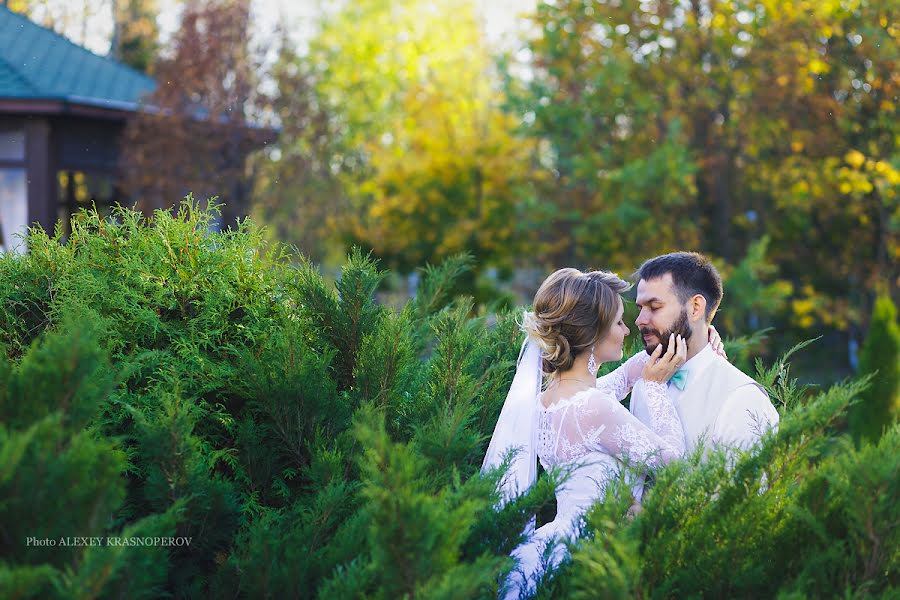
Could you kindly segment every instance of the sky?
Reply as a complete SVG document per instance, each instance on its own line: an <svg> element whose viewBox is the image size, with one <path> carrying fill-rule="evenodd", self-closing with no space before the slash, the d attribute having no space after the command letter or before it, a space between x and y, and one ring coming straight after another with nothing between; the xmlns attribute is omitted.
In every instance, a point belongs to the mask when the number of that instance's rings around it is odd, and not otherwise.
<svg viewBox="0 0 900 600"><path fill-rule="evenodd" d="M273 35L276 27L280 23L287 24L295 40L302 46L314 31L314 24L317 17L323 10L332 10L341 3L331 0L251 0L252 19L261 41ZM68 14L74 23L85 23L80 14L86 10L89 15L86 26L72 25L62 32L75 42L83 45L97 54L104 55L109 51L109 40L112 27L110 4L108 0L44 0L42 9L57 16ZM486 34L490 43L510 49L518 38L519 16L532 10L537 0L474 0L484 20ZM163 41L178 27L179 13L177 0L158 0L160 11L159 24Z"/></svg>

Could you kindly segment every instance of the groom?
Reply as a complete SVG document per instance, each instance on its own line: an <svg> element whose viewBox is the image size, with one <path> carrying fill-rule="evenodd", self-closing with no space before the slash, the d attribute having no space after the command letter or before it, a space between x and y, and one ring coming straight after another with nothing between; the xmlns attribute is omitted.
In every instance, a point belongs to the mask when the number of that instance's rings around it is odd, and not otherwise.
<svg viewBox="0 0 900 600"><path fill-rule="evenodd" d="M708 328L723 296L722 280L715 268L701 253L676 252L647 260L634 275L638 281L636 303L640 311L635 323L649 354L661 343L665 352L670 333L680 334L688 342L687 361L668 384L667 392L681 418L685 432L686 452L691 453L702 439L706 449L719 444L746 449L755 444L766 430L777 426L779 417L762 386L714 352L708 341ZM631 411L641 422L650 423L642 384L640 380L632 392Z"/></svg>

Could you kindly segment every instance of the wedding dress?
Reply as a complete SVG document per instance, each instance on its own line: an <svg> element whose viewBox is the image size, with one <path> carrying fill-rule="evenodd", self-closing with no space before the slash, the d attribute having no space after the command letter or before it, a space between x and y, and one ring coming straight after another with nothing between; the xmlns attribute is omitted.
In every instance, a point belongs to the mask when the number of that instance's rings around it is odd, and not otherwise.
<svg viewBox="0 0 900 600"><path fill-rule="evenodd" d="M606 485L615 477L624 463L640 463L652 468L681 456L685 447L683 428L677 412L668 397L665 383L645 382L645 397L650 423L645 424L637 420L620 402L631 391L649 357L641 351L612 372L598 379L596 387L581 391L548 407L542 404L540 390L536 395L534 409L534 449L544 469L559 466L567 468L570 476L557 491L557 514L554 520L540 527L512 553L518 564L508 580L506 598L516 598L526 591L532 591L544 568L554 566L564 557L565 547L558 541L577 536L582 516L597 499L603 496ZM516 491L524 491L524 484L530 484L527 478L518 482ZM544 550L552 546L547 558Z"/></svg>

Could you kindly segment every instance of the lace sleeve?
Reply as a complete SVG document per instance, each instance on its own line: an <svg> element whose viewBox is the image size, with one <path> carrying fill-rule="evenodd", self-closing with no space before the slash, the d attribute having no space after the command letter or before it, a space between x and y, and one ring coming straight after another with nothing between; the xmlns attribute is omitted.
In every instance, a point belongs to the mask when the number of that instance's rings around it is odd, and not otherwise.
<svg viewBox="0 0 900 600"><path fill-rule="evenodd" d="M645 382L647 401L653 421L651 428L639 421L613 397L600 389L585 402L574 409L574 421L582 438L587 446L630 461L640 462L655 467L682 456L685 447L683 431L680 419L665 391L665 384Z"/></svg>
<svg viewBox="0 0 900 600"><path fill-rule="evenodd" d="M632 388L640 377L644 366L650 356L644 351L640 351L625 362L613 371L597 379L596 388L609 391L617 400L621 401L631 392Z"/></svg>

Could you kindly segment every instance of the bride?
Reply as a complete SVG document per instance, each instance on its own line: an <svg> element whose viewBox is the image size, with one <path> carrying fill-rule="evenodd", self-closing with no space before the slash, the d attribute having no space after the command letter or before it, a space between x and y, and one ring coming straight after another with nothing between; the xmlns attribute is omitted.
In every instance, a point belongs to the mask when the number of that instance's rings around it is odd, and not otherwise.
<svg viewBox="0 0 900 600"><path fill-rule="evenodd" d="M641 351L609 374L597 379L596 374L602 362L622 360L624 338L630 333L623 321L623 302L620 295L632 286L612 273L597 271L584 273L567 267L551 274L541 285L534 299L532 314L526 312L523 327L528 336L519 359L518 368L487 451L482 470L495 468L516 451L501 490L506 501L525 491L535 481L535 453L545 469L557 466L569 467L570 476L557 491L557 514L554 520L538 529L511 554L519 564L506 584L506 598L515 598L533 590L542 573L544 550L553 543L549 564L553 567L564 557L565 548L559 541L577 535L582 515L604 492L605 485L614 477L623 463L639 462L653 468L681 456L686 448L681 420L666 392L667 382L686 359L687 344L680 336L670 335L665 353L661 343L651 354ZM644 380L650 423L641 423L620 404L639 378ZM715 347L720 346L718 335L711 331Z"/></svg>

